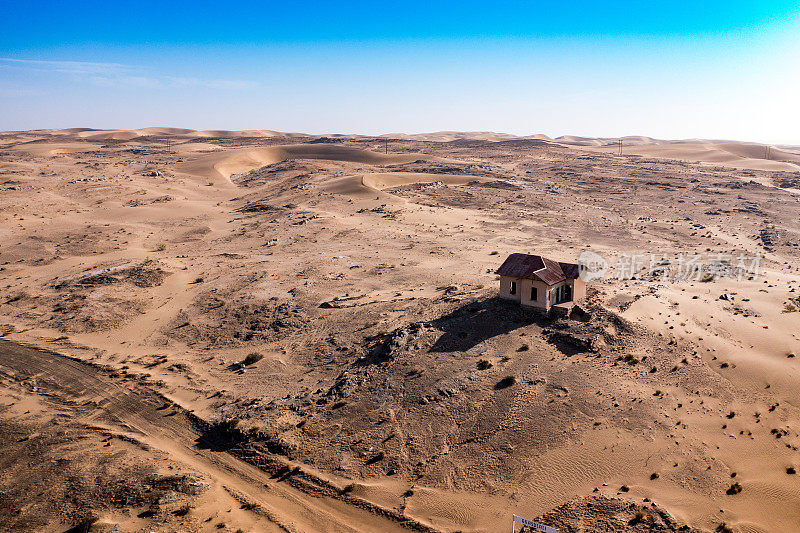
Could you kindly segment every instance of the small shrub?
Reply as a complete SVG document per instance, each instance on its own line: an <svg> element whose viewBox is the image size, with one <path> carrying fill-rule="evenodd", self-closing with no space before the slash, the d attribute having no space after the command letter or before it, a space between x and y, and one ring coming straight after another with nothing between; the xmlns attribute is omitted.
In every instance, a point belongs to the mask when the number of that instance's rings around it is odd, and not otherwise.
<svg viewBox="0 0 800 533"><path fill-rule="evenodd" d="M494 388L498 390L504 389L512 386L516 384L517 380L515 376L506 376L497 383Z"/></svg>
<svg viewBox="0 0 800 533"><path fill-rule="evenodd" d="M381 461L385 458L385 454L382 450L376 454L376 455L369 459L366 463L368 465L374 464Z"/></svg>
<svg viewBox="0 0 800 533"><path fill-rule="evenodd" d="M517 351L520 352L524 352L529 350L530 348L528 344L524 344L518 348Z"/></svg>
<svg viewBox="0 0 800 533"><path fill-rule="evenodd" d="M637 511L634 516L634 517L629 520L628 524L633 526L638 524L642 522L644 518L644 513L640 511Z"/></svg>
<svg viewBox="0 0 800 533"><path fill-rule="evenodd" d="M623 485L618 489L622 492L629 492L630 488L626 485Z"/></svg>
<svg viewBox="0 0 800 533"><path fill-rule="evenodd" d="M174 511L173 510L173 515L181 517L185 516L190 512L191 508L190 504L185 504Z"/></svg>
<svg viewBox="0 0 800 533"><path fill-rule="evenodd" d="M716 529L716 533L733 533L733 529L728 526L725 522L719 523Z"/></svg>
<svg viewBox="0 0 800 533"><path fill-rule="evenodd" d="M705 283L713 281L715 279L714 275L713 275L709 273L705 273L701 278L699 281Z"/></svg>
<svg viewBox="0 0 800 533"><path fill-rule="evenodd" d="M736 482L734 482L726 491L727 496L728 495L734 495L738 494L742 491L742 487L740 483Z"/></svg>
<svg viewBox="0 0 800 533"><path fill-rule="evenodd" d="M352 492L356 487L356 483L350 483L341 489L341 493L344 494L348 494Z"/></svg>
<svg viewBox="0 0 800 533"><path fill-rule="evenodd" d="M792 475L796 474L796 469L793 467L791 466L786 468L786 472L788 475Z"/></svg>
<svg viewBox="0 0 800 533"><path fill-rule="evenodd" d="M89 533L91 530L93 525L98 521L98 517L94 515L90 515L80 520L74 527L67 531L71 533Z"/></svg>
<svg viewBox="0 0 800 533"><path fill-rule="evenodd" d="M477 364L478 371L479 370L486 370L492 368L493 365L490 361L486 360L479 360Z"/></svg>
<svg viewBox="0 0 800 533"><path fill-rule="evenodd" d="M254 364L259 361L263 359L263 354L257 352L253 352L249 354L248 354L243 361L243 363L247 366Z"/></svg>
<svg viewBox="0 0 800 533"><path fill-rule="evenodd" d="M23 292L20 292L6 300L5 304L8 304L16 302L21 300L27 297L27 294Z"/></svg>
<svg viewBox="0 0 800 533"><path fill-rule="evenodd" d="M166 245L165 243L161 243L157 246L156 250L159 251L165 251L166 249Z"/></svg>
<svg viewBox="0 0 800 533"><path fill-rule="evenodd" d="M650 477L651 480L654 480L659 478L659 473L655 472L651 474Z"/></svg>

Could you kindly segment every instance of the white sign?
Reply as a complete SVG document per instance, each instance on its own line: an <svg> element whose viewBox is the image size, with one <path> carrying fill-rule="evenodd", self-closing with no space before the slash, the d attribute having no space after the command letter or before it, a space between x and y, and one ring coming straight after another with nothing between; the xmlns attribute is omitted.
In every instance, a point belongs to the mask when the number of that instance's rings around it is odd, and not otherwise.
<svg viewBox="0 0 800 533"><path fill-rule="evenodd" d="M542 531L546 533L559 533L557 529L520 517L516 515L511 515L513 516L512 523L512 532L514 528L514 523L519 523L523 525L531 528L535 530Z"/></svg>

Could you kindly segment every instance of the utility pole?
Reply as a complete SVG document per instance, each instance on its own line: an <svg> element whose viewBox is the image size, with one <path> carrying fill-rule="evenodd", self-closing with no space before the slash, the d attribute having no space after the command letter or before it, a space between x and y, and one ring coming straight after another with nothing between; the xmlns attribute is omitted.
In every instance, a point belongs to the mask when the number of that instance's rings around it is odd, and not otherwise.
<svg viewBox="0 0 800 533"><path fill-rule="evenodd" d="M622 153L622 140L620 139L618 140L619 150L619 154L621 157Z"/></svg>
<svg viewBox="0 0 800 533"><path fill-rule="evenodd" d="M385 154L388 154L388 140L385 140Z"/></svg>
<svg viewBox="0 0 800 533"><path fill-rule="evenodd" d="M770 158L770 146L767 146L766 149L766 159L769 160Z"/></svg>

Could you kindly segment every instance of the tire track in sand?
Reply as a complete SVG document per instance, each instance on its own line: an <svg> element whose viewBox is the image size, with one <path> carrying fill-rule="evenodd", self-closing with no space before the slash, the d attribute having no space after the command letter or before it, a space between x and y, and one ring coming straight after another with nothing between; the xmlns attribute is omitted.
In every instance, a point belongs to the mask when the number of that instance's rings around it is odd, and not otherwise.
<svg viewBox="0 0 800 533"><path fill-rule="evenodd" d="M196 445L203 432L186 411L180 409L178 415L167 416L158 408L164 405L164 398L148 388L134 382L123 382L110 376L103 370L56 353L29 347L5 340L0 340L0 371L16 381L34 383L37 394L46 394L49 400L61 400L65 405L81 411L82 416L95 425L123 432L153 448L169 454L176 460L205 475L226 490L233 490L280 529L290 532L319 531L342 532L372 531L393 532L413 530L434 532L432 528L366 502L348 502L324 492L306 493L290 483L277 479L269 473L226 452L200 448Z"/></svg>

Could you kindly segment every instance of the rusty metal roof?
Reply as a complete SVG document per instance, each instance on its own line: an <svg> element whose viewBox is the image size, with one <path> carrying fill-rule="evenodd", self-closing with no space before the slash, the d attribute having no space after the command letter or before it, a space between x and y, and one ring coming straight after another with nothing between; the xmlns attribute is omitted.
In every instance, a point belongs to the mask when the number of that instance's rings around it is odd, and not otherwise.
<svg viewBox="0 0 800 533"><path fill-rule="evenodd" d="M570 263L559 262L561 269L565 276L569 279L575 279L579 278L579 265Z"/></svg>
<svg viewBox="0 0 800 533"><path fill-rule="evenodd" d="M520 278L536 277L548 285L553 285L566 279L574 279L578 277L578 265L576 264L558 262L536 255L515 253L508 256L504 263L496 271L497 275Z"/></svg>
<svg viewBox="0 0 800 533"><path fill-rule="evenodd" d="M517 253L513 253L508 256L504 263L500 266L496 272L498 275L519 278L525 278L531 276L536 271L545 268L544 262L540 256Z"/></svg>

